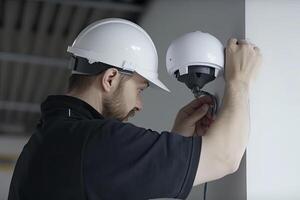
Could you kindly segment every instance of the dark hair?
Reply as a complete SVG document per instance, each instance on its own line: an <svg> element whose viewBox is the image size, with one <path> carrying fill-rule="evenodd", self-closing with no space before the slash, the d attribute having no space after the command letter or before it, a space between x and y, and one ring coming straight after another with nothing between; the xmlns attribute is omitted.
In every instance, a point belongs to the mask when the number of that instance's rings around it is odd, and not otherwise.
<svg viewBox="0 0 300 200"><path fill-rule="evenodd" d="M68 81L68 92L69 92L75 89L79 91L82 91L87 89L93 82L99 74L97 75L87 75L75 74L71 74Z"/></svg>
<svg viewBox="0 0 300 200"><path fill-rule="evenodd" d="M76 74L72 74L69 78L68 85L68 89L67 87L68 92L69 92L76 89L76 90L80 91L84 91L84 90L88 89L99 75L103 74L105 72L100 73L95 75L88 75ZM121 73L120 76L120 84L124 82L129 79L130 76L129 76L125 74Z"/></svg>

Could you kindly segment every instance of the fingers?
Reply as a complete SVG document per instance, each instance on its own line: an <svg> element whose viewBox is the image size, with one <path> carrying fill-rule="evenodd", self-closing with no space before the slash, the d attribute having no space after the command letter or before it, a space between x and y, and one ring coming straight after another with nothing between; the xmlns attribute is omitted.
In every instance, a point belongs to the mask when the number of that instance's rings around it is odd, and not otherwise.
<svg viewBox="0 0 300 200"><path fill-rule="evenodd" d="M232 46L237 45L237 41L239 41L235 38L230 38L227 42L228 47L229 46Z"/></svg>
<svg viewBox="0 0 300 200"><path fill-rule="evenodd" d="M231 49L235 49L235 51L238 47L243 48L248 48L254 50L255 54L261 56L261 52L260 48L259 48L253 43L249 41L251 40L247 39L240 39L230 38L228 41L228 45L230 45Z"/></svg>
<svg viewBox="0 0 300 200"><path fill-rule="evenodd" d="M203 136L205 135L207 131L213 123L215 120L215 118L210 118L207 113L207 115L202 118L198 121L196 123L196 134L199 136Z"/></svg>
<svg viewBox="0 0 300 200"><path fill-rule="evenodd" d="M209 96L204 96L197 98L192 101L181 109L183 111L187 113L193 112L194 110L199 108L201 106L206 103L207 104L212 104L213 102L212 98Z"/></svg>
<svg viewBox="0 0 300 200"><path fill-rule="evenodd" d="M197 136L204 136L206 133L206 128L199 123L196 124L195 132Z"/></svg>
<svg viewBox="0 0 300 200"><path fill-rule="evenodd" d="M233 47L233 48L239 45L247 45L252 46L255 51L260 52L260 49L248 40L244 39L242 39L230 38L227 43L228 47Z"/></svg>
<svg viewBox="0 0 300 200"><path fill-rule="evenodd" d="M253 43L248 40L242 39L237 41L238 45L248 45L248 46L253 48L254 51L258 54L260 54L260 49Z"/></svg>
<svg viewBox="0 0 300 200"><path fill-rule="evenodd" d="M260 48L259 48L256 46L254 46L253 50L254 48L254 50L257 54L261 55L261 51Z"/></svg>
<svg viewBox="0 0 300 200"><path fill-rule="evenodd" d="M237 40L239 41L237 42L240 48L245 48L256 51L253 49L257 48L254 44L249 41L244 39L239 39L241 40Z"/></svg>
<svg viewBox="0 0 300 200"><path fill-rule="evenodd" d="M191 123L194 124L206 115L208 111L210 106L207 104L203 104L201 107L196 110L189 116L190 120Z"/></svg>
<svg viewBox="0 0 300 200"><path fill-rule="evenodd" d="M209 125L208 123L204 123L203 120L201 120L196 123L196 127L195 131L198 136L204 136L207 132L207 131L210 127L211 122Z"/></svg>
<svg viewBox="0 0 300 200"><path fill-rule="evenodd" d="M252 45L250 42L244 39L241 39L237 41L237 44L240 45Z"/></svg>

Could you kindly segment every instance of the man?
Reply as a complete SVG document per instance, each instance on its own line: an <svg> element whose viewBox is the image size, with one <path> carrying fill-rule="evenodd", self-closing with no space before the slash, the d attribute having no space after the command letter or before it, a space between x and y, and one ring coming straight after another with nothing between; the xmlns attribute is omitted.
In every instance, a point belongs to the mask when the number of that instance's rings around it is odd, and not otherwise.
<svg viewBox="0 0 300 200"><path fill-rule="evenodd" d="M159 133L150 129L145 129L126 122L136 112L142 110L141 92L151 85L169 91L157 78L157 54L154 44L146 32L140 27L128 21L119 19L108 19L93 23L82 31L68 50L73 54L73 72L69 82L69 89L66 95L49 96L41 106L42 116L34 134L24 148L17 162L10 188L9 199L44 199L73 199L141 199L166 198L186 198L193 186L223 177L237 170L247 144L249 128L249 110L248 99L249 85L260 64L260 54L257 47L235 39L229 40L226 50L226 65L225 70L226 88L222 107L214 123L207 111L212 101L208 96L197 99L188 104L179 111L172 130Z"/></svg>

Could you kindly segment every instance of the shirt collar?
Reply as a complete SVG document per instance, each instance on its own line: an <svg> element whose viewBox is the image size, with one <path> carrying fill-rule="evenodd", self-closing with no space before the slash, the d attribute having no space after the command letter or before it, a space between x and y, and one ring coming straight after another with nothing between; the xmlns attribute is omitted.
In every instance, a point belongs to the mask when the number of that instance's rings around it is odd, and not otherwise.
<svg viewBox="0 0 300 200"><path fill-rule="evenodd" d="M103 119L104 117L96 110L90 105L86 102L78 98L72 96L62 95L51 95L46 98L46 100L41 104L41 108L42 116L53 115L58 115L62 113L64 113L66 116L71 117L73 113L82 117L90 119Z"/></svg>

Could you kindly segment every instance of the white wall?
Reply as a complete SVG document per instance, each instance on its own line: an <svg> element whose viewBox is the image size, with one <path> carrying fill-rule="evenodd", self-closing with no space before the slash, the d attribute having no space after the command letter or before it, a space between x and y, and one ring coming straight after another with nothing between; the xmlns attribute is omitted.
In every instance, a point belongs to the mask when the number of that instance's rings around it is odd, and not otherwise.
<svg viewBox="0 0 300 200"><path fill-rule="evenodd" d="M246 36L259 45L264 55L264 63L259 77L252 89L251 116L252 123L250 141L247 153L247 200L283 200L281 199L293 200L300 199L300 132L299 128L300 122L300 20L300 1L296 0L275 0L271 1L263 0L246 0Z"/></svg>

